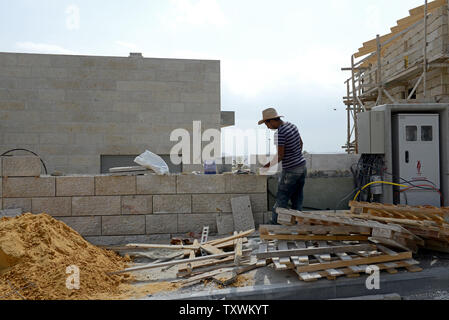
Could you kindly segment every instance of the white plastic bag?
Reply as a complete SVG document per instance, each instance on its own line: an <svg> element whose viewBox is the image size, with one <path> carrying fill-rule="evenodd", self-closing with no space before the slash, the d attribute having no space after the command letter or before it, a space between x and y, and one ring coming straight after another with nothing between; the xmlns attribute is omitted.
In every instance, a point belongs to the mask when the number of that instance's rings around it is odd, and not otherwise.
<svg viewBox="0 0 449 320"><path fill-rule="evenodd" d="M146 151L135 159L134 162L146 168L148 168L154 170L157 174L161 175L170 173L169 172L169 170L168 166L164 160L159 156L147 150Z"/></svg>

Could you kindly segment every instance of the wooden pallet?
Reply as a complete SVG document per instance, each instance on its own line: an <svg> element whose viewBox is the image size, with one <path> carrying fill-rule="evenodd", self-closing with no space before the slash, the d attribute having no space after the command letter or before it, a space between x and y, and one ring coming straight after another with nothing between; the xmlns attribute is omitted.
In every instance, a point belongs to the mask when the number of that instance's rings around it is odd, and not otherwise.
<svg viewBox="0 0 449 320"><path fill-rule="evenodd" d="M410 271L419 271L418 269L411 267L419 263L412 259L412 252L408 251L398 252L379 244L375 245L365 242L318 241L273 241L269 242L261 243L257 255L258 261L258 265L262 266L272 262L274 265L275 270L293 270L299 275L301 280L306 281L313 281L325 277L329 279L335 279L340 276L355 277L365 272L367 266L376 265L381 270L386 270L390 273L397 273L396 268L406 268Z"/></svg>
<svg viewBox="0 0 449 320"><path fill-rule="evenodd" d="M376 216L391 218L404 219L418 221L431 221L439 225L449 225L449 208L440 208L429 206L416 206L398 205L374 203L358 202L353 201L349 203L352 213L361 214L365 213Z"/></svg>
<svg viewBox="0 0 449 320"><path fill-rule="evenodd" d="M310 272L298 272L296 269L295 271L298 275L299 279L303 281L308 282L316 281L320 279L325 278L329 280L335 280L339 277L344 276L352 278L353 277L359 277L360 275L367 274L368 269L369 265L362 265L349 268L334 269L308 273ZM379 270L386 270L388 273L393 274L398 273L398 269L404 268L410 272L418 272L422 271L422 268L418 267L419 262L414 259L378 264L373 265L379 268Z"/></svg>
<svg viewBox="0 0 449 320"><path fill-rule="evenodd" d="M285 226L261 225L259 229L260 236L262 240L279 240L302 241L314 240L317 241L359 241L368 240L368 237L372 234L370 228L349 226L316 226L303 224L289 227Z"/></svg>

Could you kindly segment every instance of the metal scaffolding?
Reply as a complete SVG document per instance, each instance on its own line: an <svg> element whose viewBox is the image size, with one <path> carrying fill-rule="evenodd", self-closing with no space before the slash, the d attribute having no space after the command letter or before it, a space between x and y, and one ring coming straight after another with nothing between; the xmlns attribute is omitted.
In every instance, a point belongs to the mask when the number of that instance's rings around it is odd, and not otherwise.
<svg viewBox="0 0 449 320"><path fill-rule="evenodd" d="M439 0L429 3L425 0L425 5L410 10L410 17L399 20L397 26L391 29L391 33L382 37L377 35L376 39L366 42L359 51L351 56L351 67L342 68L342 71L351 71L351 77L345 81L347 94L343 99L347 112L347 143L342 147L349 154L357 154L359 150L357 121L359 113L369 110L373 107L387 103L399 104L403 103L432 102L427 91L427 74L430 69L449 67L449 57L446 53L428 59L428 20L436 10L442 6L449 8L449 0ZM382 56L383 50L396 40L401 38L404 34L424 23L423 44L387 60ZM395 99L388 90L416 77L419 78L410 93L403 99ZM395 63L404 59L404 70L388 77L383 78L382 67ZM413 65L408 65L408 56L422 50L423 54L421 59ZM421 83L423 83L423 99L418 100L412 99ZM375 76L375 82L366 85L363 80ZM356 63L356 58L368 55Z"/></svg>

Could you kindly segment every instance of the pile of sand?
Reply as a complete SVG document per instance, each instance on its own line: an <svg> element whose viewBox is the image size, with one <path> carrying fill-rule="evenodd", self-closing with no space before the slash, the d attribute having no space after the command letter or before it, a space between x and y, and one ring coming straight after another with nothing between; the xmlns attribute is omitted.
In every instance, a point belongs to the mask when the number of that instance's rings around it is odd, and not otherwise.
<svg viewBox="0 0 449 320"><path fill-rule="evenodd" d="M35 215L28 213L14 218L0 218L0 299L43 299L47 300L86 299L115 299L126 298L125 294L131 290L129 283L131 279L130 274L112 275L107 273L126 269L130 261L128 257L124 258L111 251L105 250L92 245L86 241L76 232L65 224L46 214ZM66 280L71 275L66 273L66 268L73 265L77 266L80 272L79 283L79 290L69 290L66 286ZM16 288L18 293L13 290L12 286Z"/></svg>

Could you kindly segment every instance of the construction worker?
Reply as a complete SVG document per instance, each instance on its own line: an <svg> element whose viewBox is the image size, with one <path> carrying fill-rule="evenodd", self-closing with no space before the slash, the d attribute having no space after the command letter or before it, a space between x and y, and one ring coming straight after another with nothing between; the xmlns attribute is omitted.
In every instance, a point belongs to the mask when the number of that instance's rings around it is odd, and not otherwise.
<svg viewBox="0 0 449 320"><path fill-rule="evenodd" d="M263 167L268 168L282 162L282 172L279 178L276 202L273 208L272 220L271 223L277 225L277 217L276 208L287 208L290 200L292 204L292 209L301 211L303 206L303 191L307 174L306 164L306 160L303 156L303 142L297 127L291 123L282 121L283 116L279 116L275 109L271 108L263 111L263 120L259 121L259 125L265 124L270 130L276 130L274 140L277 147L277 154L272 161Z"/></svg>

